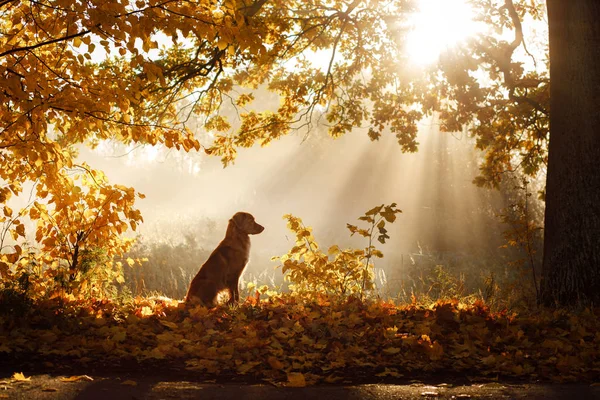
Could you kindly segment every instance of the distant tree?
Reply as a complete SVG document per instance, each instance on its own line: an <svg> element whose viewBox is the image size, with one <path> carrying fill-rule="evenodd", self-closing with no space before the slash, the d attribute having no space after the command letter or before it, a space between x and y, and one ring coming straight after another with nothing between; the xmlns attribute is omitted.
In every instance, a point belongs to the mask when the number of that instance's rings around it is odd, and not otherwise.
<svg viewBox="0 0 600 400"><path fill-rule="evenodd" d="M268 143L296 129L310 128L317 118L326 124L334 138L360 126L368 127L368 136L375 141L385 132L393 133L404 151L417 151L417 123L426 114L439 113L445 131L455 131L467 126L486 156L476 183L496 187L505 172L520 168L525 174L536 175L548 167L546 238L542 290L545 304L591 304L599 301L600 176L595 161L599 159L597 97L600 6L593 0L548 0L552 89L549 84L548 60L535 60L537 68L528 68L514 56L517 51L527 54L521 21L543 21L546 3L541 0L471 0L477 15L490 29L440 57L439 63L429 68L412 68L404 45L409 19L418 2L407 0L230 0L218 1L144 0L32 1L0 0L0 204L23 191L23 182L34 182L38 202L15 214L5 205L2 222L15 239L26 236L22 216L41 221L37 237L44 249L77 265L77 252L87 246L112 246L124 252L127 246L115 242L128 223L133 229L142 218L134 207L134 189L108 184L99 171L74 162L77 144L95 145L101 140L158 145L189 151L201 149L222 159L225 166L236 158L236 148ZM282 98L275 109L262 109L252 94L266 87ZM203 145L189 126L199 126L214 133L214 141ZM220 111L225 104L237 108L239 120L228 119ZM22 250L16 245L0 266L18 259ZM327 59L321 68L312 61L316 56ZM549 125L553 130L548 160ZM79 181L71 175L79 170Z"/></svg>

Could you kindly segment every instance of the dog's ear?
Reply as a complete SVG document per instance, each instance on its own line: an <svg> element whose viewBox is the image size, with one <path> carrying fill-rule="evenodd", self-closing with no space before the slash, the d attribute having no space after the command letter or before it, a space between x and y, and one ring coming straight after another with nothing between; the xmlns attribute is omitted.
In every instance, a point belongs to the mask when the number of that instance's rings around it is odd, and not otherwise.
<svg viewBox="0 0 600 400"><path fill-rule="evenodd" d="M230 218L229 222L233 224L236 228L241 229L242 229L242 222L240 217L240 213L236 213Z"/></svg>
<svg viewBox="0 0 600 400"><path fill-rule="evenodd" d="M253 222L251 217L249 214L241 212L237 212L230 220L235 226L239 230L244 232L248 232L248 226Z"/></svg>

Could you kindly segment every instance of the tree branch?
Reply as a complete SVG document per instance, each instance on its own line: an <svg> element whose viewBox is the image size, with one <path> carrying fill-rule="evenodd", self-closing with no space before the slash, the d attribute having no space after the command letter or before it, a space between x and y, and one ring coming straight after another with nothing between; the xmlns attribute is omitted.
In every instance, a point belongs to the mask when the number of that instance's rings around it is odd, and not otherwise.
<svg viewBox="0 0 600 400"><path fill-rule="evenodd" d="M256 1L252 3L253 4L247 6L241 7L237 10L246 17L253 17L262 7L268 0L256 0Z"/></svg>
<svg viewBox="0 0 600 400"><path fill-rule="evenodd" d="M17 2L17 0L3 0L5 1L0 1L0 7L4 7L2 6L15 2Z"/></svg>
<svg viewBox="0 0 600 400"><path fill-rule="evenodd" d="M14 48L6 51L2 53L0 53L0 57L4 57L4 56L16 53L25 51L29 51L40 47L63 41L72 39L76 37L83 36L91 32L91 30L86 30L74 34L54 39L44 42L29 46Z"/></svg>

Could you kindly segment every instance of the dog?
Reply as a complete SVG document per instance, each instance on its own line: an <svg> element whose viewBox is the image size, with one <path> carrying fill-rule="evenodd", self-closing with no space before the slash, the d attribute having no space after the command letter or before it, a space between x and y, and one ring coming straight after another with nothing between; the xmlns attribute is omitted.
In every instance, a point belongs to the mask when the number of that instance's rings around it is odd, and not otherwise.
<svg viewBox="0 0 600 400"><path fill-rule="evenodd" d="M194 278L191 283L185 299L185 303L199 303L208 307L215 307L217 295L224 290L228 290L230 295L229 304L239 301L239 279L249 260L250 246L250 235L263 233L264 227L255 222L255 218L251 214L244 212L238 212L229 220L225 237L211 254Z"/></svg>

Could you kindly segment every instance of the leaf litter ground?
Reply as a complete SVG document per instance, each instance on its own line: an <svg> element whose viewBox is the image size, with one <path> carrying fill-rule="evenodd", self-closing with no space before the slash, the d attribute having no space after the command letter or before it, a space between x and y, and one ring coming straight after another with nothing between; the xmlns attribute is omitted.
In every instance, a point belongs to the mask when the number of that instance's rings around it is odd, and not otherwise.
<svg viewBox="0 0 600 400"><path fill-rule="evenodd" d="M203 307L188 308L176 301L149 299L139 299L124 305L105 300L81 300L58 298L38 304L27 313L0 313L0 359L4 369L34 364L38 370L59 370L66 368L143 369L203 379L262 381L294 387L323 383L372 382L391 382L430 376L460 376L472 379L513 379L533 381L580 382L598 382L600 378L600 324L597 310L584 310L577 312L537 310L530 313L491 312L482 302L464 306L457 301L439 302L430 306L410 305L399 306L390 302L322 297L309 302L290 295L278 295L265 300L249 298L239 306L208 309Z"/></svg>

